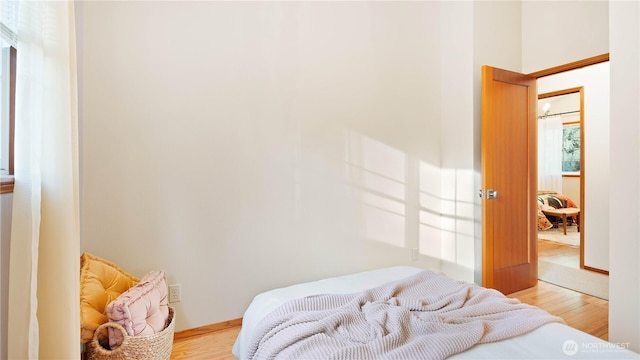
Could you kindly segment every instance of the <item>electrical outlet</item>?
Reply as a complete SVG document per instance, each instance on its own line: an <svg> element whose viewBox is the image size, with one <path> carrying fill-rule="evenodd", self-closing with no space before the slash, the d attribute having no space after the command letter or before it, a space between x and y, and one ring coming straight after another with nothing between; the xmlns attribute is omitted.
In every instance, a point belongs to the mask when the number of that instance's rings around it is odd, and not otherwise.
<svg viewBox="0 0 640 360"><path fill-rule="evenodd" d="M171 303L176 302L180 302L181 300L181 285L179 284L169 285L169 302Z"/></svg>
<svg viewBox="0 0 640 360"><path fill-rule="evenodd" d="M417 261L419 257L419 249L417 248L412 248L411 250L412 260Z"/></svg>

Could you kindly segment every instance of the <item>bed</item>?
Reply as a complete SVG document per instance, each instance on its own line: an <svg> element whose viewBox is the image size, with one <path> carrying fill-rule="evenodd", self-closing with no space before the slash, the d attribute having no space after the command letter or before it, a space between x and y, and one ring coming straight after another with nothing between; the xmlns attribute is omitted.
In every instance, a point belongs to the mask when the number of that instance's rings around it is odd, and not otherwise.
<svg viewBox="0 0 640 360"><path fill-rule="evenodd" d="M625 349L625 344L618 345L607 342L565 325L562 321L539 309L505 297L497 291L483 288L477 285L456 281L420 268L407 266L397 266L315 281L272 290L260 294L255 297L244 314L242 328L233 347L233 355L239 359L284 358L380 358L419 359L440 358L463 359L604 359L638 359L639 355ZM469 289L464 301L481 305L488 301L497 301L499 306L512 306L515 312L523 311L520 318L516 316L515 327L520 329L507 328L492 320L504 317L491 310L486 316L476 316L475 310L471 311L471 319L460 321L438 314L438 318L445 319L445 323L459 325L468 333L459 341L448 336L450 331L445 328L443 332L433 331L430 337L420 333L422 344L414 347L408 352L401 351L406 345L401 340L373 345L385 347L380 352L375 348L364 353L352 350L345 351L344 340L360 346L373 338L378 339L411 332L416 329L396 329L395 326L412 323L423 326L423 320L416 320L423 312L410 312L410 317L398 322L385 313L375 312L368 321L380 324L390 324L386 330L383 325L381 337L373 336L370 329L363 333L358 331L349 332L351 326L357 319L349 314L327 315L327 303L337 302L348 307L354 299L361 301L364 295L387 293L380 304L396 309L407 306L400 293L405 290L400 284L412 283L408 288L409 295L421 293L417 286L422 286L422 281L431 282L429 287L442 290L452 286L457 290L450 293L457 293L462 289ZM498 341L494 338L485 343L468 345L469 335L476 332L478 326L507 335L507 339ZM430 303L440 302L439 308L447 308L453 302L448 296L433 292ZM336 323L332 323L330 331L308 327L313 324L332 318L340 320ZM338 343L332 338L327 342L310 340L326 338L326 332L334 332L342 336ZM302 306L316 306L310 310L300 311ZM314 352L316 344L323 352ZM417 306L425 305L425 300ZM300 340L289 340L296 337Z"/></svg>

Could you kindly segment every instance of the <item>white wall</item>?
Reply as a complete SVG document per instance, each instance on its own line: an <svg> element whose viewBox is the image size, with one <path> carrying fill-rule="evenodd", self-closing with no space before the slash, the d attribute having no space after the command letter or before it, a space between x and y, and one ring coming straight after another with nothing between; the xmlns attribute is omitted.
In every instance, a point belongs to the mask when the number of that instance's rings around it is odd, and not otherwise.
<svg viewBox="0 0 640 360"><path fill-rule="evenodd" d="M576 3L572 15L591 39L586 50L547 51L548 58L521 56L538 34L523 23L534 4L515 2L461 3L342 3L86 2L82 11L83 31L79 48L81 65L82 217L83 250L111 259L138 275L158 267L167 270L170 282L182 282L184 300L177 304L179 330L239 317L255 293L275 286L376 267L407 263L426 267L454 269L455 276L467 279L472 268L479 277L478 204L474 204L475 239L473 264L462 263L465 251L451 267L440 253L445 243L439 211L446 209L444 180L450 177L444 169L468 169L472 157L474 189L479 189L480 66L484 64L529 72L607 52L608 44L602 37L600 5ZM450 74L457 66L463 73L473 71L472 91L464 74L455 77L460 83L442 80L440 71ZM450 95L459 92L461 117L443 113L452 109ZM426 247L421 238L423 229L442 241ZM410 249L421 245L421 261L412 262ZM457 46L451 40L469 42L471 36L474 45ZM473 104L473 119L466 118L470 100ZM461 130L459 139L449 136L457 127ZM455 234L461 245L469 234ZM464 202L468 195L463 190L458 197ZM553 38L565 38L562 31L553 34ZM473 138L472 155L466 144ZM441 18L459 23L443 24ZM631 301L638 302L637 290ZM473 59L467 58L473 46Z"/></svg>
<svg viewBox="0 0 640 360"><path fill-rule="evenodd" d="M608 1L544 1L524 0L522 4L522 70L525 74L580 60L609 52L608 39L609 26L608 9Z"/></svg>
<svg viewBox="0 0 640 360"><path fill-rule="evenodd" d="M580 195L580 177L568 177L566 176L562 178L562 193L572 199L578 208L581 208Z"/></svg>
<svg viewBox="0 0 640 360"><path fill-rule="evenodd" d="M451 130L471 124L472 89L468 76L474 69L471 60L459 59L458 51L471 52L471 3L446 5L435 2L391 3L85 2L83 8L81 53L82 223L83 250L107 258L139 276L152 269L166 269L170 283L181 283L183 301L176 305L179 330L240 317L251 299L260 291L297 282L384 266L411 264L435 269L448 268L454 277L473 279L474 264L467 218L453 228L454 245L442 233L441 212L443 208L441 157L464 175L453 198L469 199L473 184L466 184L472 164L471 129L462 132L459 140ZM452 146L442 150L441 134L462 145L462 154L454 157ZM455 109L451 97L460 91L465 105L457 117L447 112ZM467 27L457 35L446 32L455 26L442 22L440 14ZM457 20L449 6L464 6L466 17ZM448 37L466 39L466 45L452 47ZM462 81L452 84L440 75L442 70ZM448 60L455 58L464 69L460 75ZM411 261L412 248L419 248L421 260Z"/></svg>
<svg viewBox="0 0 640 360"><path fill-rule="evenodd" d="M609 339L614 342L629 343L632 350L640 353L640 277L640 264L640 157L640 75L640 4L636 2L626 2L612 1L610 5L611 89L610 174L611 178L610 201L615 210L610 213L610 259Z"/></svg>
<svg viewBox="0 0 640 360"><path fill-rule="evenodd" d="M610 121L609 63L607 62L538 79L538 93L544 93L584 86L584 135L585 167L583 171L585 190L585 203L581 205L581 230L584 230L584 265L591 267L609 271L609 217L610 209L609 200L610 177L609 172L601 170L609 167L609 133Z"/></svg>
<svg viewBox="0 0 640 360"><path fill-rule="evenodd" d="M473 128L472 124L473 114L473 6L463 2L442 2L439 17L441 37L448 40L440 41L439 58L440 67L438 77L440 95L442 99L440 117L441 121L439 138L441 139L441 188L439 196L441 200L440 212L442 216L440 220L442 230L439 237L435 237L428 233L421 235L420 249L428 254L434 247L430 244L440 242L440 256L434 255L443 259L441 270L451 276L474 282L474 271L475 263L474 252L473 163Z"/></svg>
<svg viewBox="0 0 640 360"><path fill-rule="evenodd" d="M406 263L441 270L456 278L472 281L479 274L480 238L474 238L477 208L475 198L479 159L479 64L492 63L511 68L520 65L520 35L504 29L519 28L520 5L516 1L475 4L467 2L367 3L152 3L86 2L83 7L80 53L82 98L82 210L83 250L108 258L139 275L153 268L165 268L171 283L182 283L183 301L177 305L179 330L239 317L252 297L259 291L296 282L372 268ZM419 261L410 260L413 248L419 249ZM495 47L496 36L504 46ZM153 256L144 255L154 247Z"/></svg>

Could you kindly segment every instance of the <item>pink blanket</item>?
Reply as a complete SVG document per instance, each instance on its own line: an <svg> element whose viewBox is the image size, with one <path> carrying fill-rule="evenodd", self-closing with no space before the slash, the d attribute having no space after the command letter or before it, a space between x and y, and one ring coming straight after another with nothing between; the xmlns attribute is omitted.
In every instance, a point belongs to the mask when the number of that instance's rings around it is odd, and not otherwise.
<svg viewBox="0 0 640 360"><path fill-rule="evenodd" d="M284 304L265 317L256 328L249 344L248 359L261 359L278 357L296 359L377 359L384 358L407 359L443 359L467 349L476 344L498 341L526 333L546 323L563 321L538 308L507 298L499 292L472 284L452 280L443 275L425 271L416 275L356 294L320 295L293 300Z"/></svg>

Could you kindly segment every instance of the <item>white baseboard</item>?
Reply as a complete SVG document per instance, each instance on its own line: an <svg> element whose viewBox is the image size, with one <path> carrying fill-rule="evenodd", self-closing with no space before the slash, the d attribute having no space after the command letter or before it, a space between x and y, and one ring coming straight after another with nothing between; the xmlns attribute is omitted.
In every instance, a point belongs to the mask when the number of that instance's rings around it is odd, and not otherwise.
<svg viewBox="0 0 640 360"><path fill-rule="evenodd" d="M547 282L593 296L607 300L609 299L609 276L591 271L573 268L540 260L538 263L538 279Z"/></svg>

